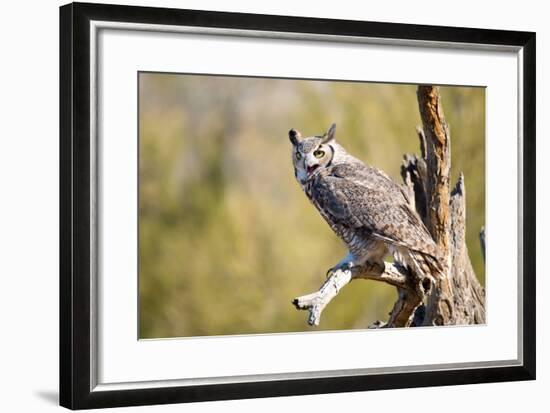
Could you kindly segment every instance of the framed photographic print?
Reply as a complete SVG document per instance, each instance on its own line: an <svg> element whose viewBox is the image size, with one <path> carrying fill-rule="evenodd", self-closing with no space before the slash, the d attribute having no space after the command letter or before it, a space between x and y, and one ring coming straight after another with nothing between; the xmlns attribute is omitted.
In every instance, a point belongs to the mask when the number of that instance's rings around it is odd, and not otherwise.
<svg viewBox="0 0 550 413"><path fill-rule="evenodd" d="M535 379L535 33L95 4L72 3L60 8L60 404L73 409L247 398Z"/></svg>

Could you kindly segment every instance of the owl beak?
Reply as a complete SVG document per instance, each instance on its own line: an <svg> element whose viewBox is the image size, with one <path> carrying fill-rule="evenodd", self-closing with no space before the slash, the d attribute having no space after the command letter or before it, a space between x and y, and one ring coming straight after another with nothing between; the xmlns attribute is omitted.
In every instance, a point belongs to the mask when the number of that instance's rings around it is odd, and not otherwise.
<svg viewBox="0 0 550 413"><path fill-rule="evenodd" d="M319 167L319 164L316 164L312 165L308 165L307 168L307 174L310 175L314 173Z"/></svg>

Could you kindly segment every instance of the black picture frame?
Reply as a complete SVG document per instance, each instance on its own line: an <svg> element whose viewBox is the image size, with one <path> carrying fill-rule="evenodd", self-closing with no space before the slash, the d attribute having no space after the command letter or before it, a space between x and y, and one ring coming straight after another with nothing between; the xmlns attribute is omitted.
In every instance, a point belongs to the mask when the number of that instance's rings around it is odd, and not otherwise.
<svg viewBox="0 0 550 413"><path fill-rule="evenodd" d="M295 17L97 4L73 3L60 7L60 343L60 404L66 408L76 409L282 396L494 382L535 379L536 342L535 243L535 204L536 198L535 175L535 112L536 90L535 78L536 34L531 32L509 31ZM523 154L521 175L523 179L522 222L524 250L529 252L522 261L523 325L523 364L518 366L397 373L254 382L105 391L92 391L91 386L91 344L90 230L90 192L92 183L90 179L90 24L92 20L270 31L395 39L510 46L521 48L523 55L523 95L522 110Z"/></svg>

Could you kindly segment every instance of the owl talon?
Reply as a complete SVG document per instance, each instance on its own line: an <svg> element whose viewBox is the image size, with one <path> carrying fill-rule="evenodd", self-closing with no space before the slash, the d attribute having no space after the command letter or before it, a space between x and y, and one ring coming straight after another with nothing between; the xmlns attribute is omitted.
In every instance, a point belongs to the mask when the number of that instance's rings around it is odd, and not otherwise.
<svg viewBox="0 0 550 413"><path fill-rule="evenodd" d="M350 271L353 266L353 264L348 262L340 264L339 264L334 267L330 268L326 273L326 277L327 279L333 275L334 275L335 272L339 270L342 271Z"/></svg>

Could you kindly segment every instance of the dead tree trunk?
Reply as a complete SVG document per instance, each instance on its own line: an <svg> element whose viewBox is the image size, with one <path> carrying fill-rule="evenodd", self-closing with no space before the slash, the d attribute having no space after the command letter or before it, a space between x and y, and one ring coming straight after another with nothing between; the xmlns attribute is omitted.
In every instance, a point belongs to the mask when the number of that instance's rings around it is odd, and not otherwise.
<svg viewBox="0 0 550 413"><path fill-rule="evenodd" d="M452 191L450 184L451 150L451 139L449 129L445 119L438 87L422 85L418 87L417 96L423 127L418 133L423 149L421 158L409 157L404 166L405 174L422 164L420 168L424 173L415 174L415 200L417 190L424 195L426 206L417 210L443 254L446 267L446 276L439 281L428 297L423 325L447 325L485 323L485 294L472 268L465 241L465 228L466 211L464 178L462 174Z"/></svg>
<svg viewBox="0 0 550 413"><path fill-rule="evenodd" d="M385 268L378 268L369 264L347 270L336 270L317 292L294 299L293 303L299 309L309 310L310 314L308 321L309 325L318 325L323 308L338 294L340 289L352 280L361 278L385 282L397 288L398 297L387 322L377 321L370 328L447 325L481 324L485 322L485 293L472 268L465 241L466 220L465 187L463 174L451 190L450 181L451 155L451 141L449 129L445 119L438 87L421 85L416 91L423 128L417 128L421 155L405 155L401 174L415 208L426 225L442 253L445 276L438 279L427 295L421 295L416 287L418 280L399 263L392 264L386 263ZM482 252L485 248L485 233L483 229L480 235Z"/></svg>

